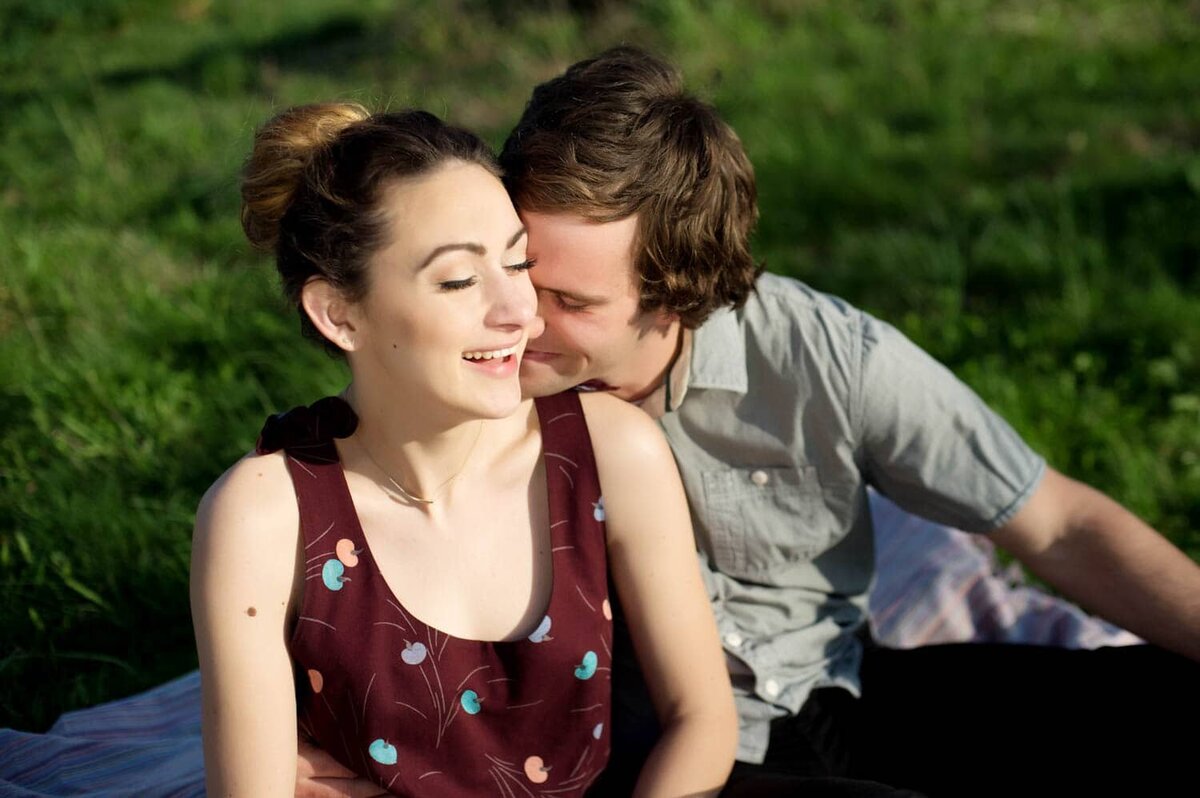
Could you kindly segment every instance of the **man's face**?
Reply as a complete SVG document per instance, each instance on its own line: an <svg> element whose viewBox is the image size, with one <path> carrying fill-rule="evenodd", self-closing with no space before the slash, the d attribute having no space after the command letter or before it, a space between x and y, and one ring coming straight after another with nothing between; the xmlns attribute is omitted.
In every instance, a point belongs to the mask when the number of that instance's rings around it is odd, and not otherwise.
<svg viewBox="0 0 1200 798"><path fill-rule="evenodd" d="M537 264L529 274L538 293L539 314L546 323L545 332L527 345L519 373L524 394L541 397L587 383L609 390L622 399L637 400L657 388L676 353L680 327L677 317L661 311L640 312L634 260L637 216L599 224L576 214L527 212L520 214L528 232L527 256Z"/></svg>

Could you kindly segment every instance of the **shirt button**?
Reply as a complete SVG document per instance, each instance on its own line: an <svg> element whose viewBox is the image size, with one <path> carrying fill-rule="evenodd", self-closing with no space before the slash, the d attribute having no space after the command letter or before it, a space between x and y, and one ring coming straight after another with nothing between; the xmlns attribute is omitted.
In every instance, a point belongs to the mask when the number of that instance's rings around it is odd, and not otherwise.
<svg viewBox="0 0 1200 798"><path fill-rule="evenodd" d="M744 640L742 636L735 632L729 632L724 637L724 642L731 648L738 648L743 644Z"/></svg>
<svg viewBox="0 0 1200 798"><path fill-rule="evenodd" d="M770 480L769 474L763 470L755 470L750 476L752 483L760 487L765 486Z"/></svg>
<svg viewBox="0 0 1200 798"><path fill-rule="evenodd" d="M766 695L770 698L774 698L778 696L781 690L779 683L773 679L767 679L763 685L763 689Z"/></svg>

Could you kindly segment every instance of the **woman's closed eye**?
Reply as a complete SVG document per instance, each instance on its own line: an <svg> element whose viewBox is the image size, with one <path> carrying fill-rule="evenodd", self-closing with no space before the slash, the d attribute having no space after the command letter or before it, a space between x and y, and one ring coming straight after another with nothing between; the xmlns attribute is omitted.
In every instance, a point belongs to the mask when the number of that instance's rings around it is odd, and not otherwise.
<svg viewBox="0 0 1200 798"><path fill-rule="evenodd" d="M452 280L442 281L438 283L440 289L446 291L453 291L465 289L475 285L478 281L476 277L472 276L461 280Z"/></svg>
<svg viewBox="0 0 1200 798"><path fill-rule="evenodd" d="M453 291L465 289L475 285L478 281L478 277L473 276L463 279L442 281L438 283L439 288L444 291ZM511 274L518 274L526 272L534 266L536 261L532 259L528 259L518 263L507 265L503 268Z"/></svg>
<svg viewBox="0 0 1200 798"><path fill-rule="evenodd" d="M515 274L525 272L532 268L536 263L535 259L530 258L516 264L509 265L505 267L509 272Z"/></svg>

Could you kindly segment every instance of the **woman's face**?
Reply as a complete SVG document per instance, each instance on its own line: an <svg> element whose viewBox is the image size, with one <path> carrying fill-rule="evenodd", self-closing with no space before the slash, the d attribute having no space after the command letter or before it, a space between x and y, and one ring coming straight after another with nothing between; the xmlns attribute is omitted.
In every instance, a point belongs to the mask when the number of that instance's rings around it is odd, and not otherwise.
<svg viewBox="0 0 1200 798"><path fill-rule="evenodd" d="M357 324L350 360L357 390L386 390L405 411L454 419L464 417L502 417L514 412L521 399L517 369L527 341L543 328L536 314L536 297L527 273L525 230L500 181L481 166L455 161L419 178L402 180L388 189L382 206L390 227L389 243L369 260L367 294L353 309Z"/></svg>

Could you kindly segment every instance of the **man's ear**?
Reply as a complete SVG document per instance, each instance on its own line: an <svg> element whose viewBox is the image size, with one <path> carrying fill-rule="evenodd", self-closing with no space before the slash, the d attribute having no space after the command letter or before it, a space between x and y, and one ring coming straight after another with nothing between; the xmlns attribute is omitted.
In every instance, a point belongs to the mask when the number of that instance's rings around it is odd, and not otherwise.
<svg viewBox="0 0 1200 798"><path fill-rule="evenodd" d="M360 315L356 303L349 302L338 289L321 277L312 277L302 287L301 304L305 312L318 331L326 338L345 352L355 351L359 345L358 336L360 330L359 319Z"/></svg>
<svg viewBox="0 0 1200 798"><path fill-rule="evenodd" d="M659 308L641 313L638 323L642 335L652 334L668 335L680 321L679 314Z"/></svg>
<svg viewBox="0 0 1200 798"><path fill-rule="evenodd" d="M659 308L655 313L657 320L657 326L663 330L671 330L676 324L681 324L681 320L679 314L675 312L667 311Z"/></svg>

